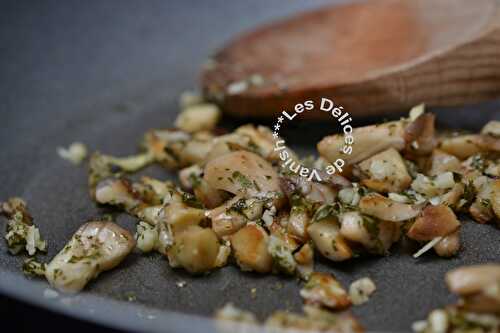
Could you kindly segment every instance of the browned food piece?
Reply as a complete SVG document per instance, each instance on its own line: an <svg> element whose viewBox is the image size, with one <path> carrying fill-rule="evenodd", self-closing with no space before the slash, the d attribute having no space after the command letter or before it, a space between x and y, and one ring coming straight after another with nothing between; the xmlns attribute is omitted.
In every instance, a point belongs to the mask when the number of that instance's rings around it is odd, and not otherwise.
<svg viewBox="0 0 500 333"><path fill-rule="evenodd" d="M497 7L495 0L475 2L460 0L434 1L378 0L324 8L261 27L232 41L207 64L201 79L205 96L221 104L225 112L241 117L256 116L272 117L282 110L293 112L295 105L309 99L319 107L321 97L330 97L355 116L406 109L423 101L432 106L454 105L475 102L500 95L496 52L487 52L499 42L489 36L495 36L494 12ZM328 112L303 112L304 117L329 117ZM482 57L469 56L484 53Z"/></svg>
<svg viewBox="0 0 500 333"><path fill-rule="evenodd" d="M400 236L400 231L399 224L388 221L384 221L361 215L359 212L354 211L341 214L339 218L341 225L340 233L345 239L362 244L368 251L380 254L386 254L392 244L398 240Z"/></svg>
<svg viewBox="0 0 500 333"><path fill-rule="evenodd" d="M480 143L480 135L472 134L468 135L462 135L443 139L439 144L439 148L443 151L447 153L455 156L460 159L465 159L469 157L482 151Z"/></svg>
<svg viewBox="0 0 500 333"><path fill-rule="evenodd" d="M234 255L241 269L246 270L254 270L261 273L266 273L271 271L273 263L272 257L268 251L268 245L269 237L263 228L255 224L248 224L230 237L231 243L234 253Z"/></svg>
<svg viewBox="0 0 500 333"><path fill-rule="evenodd" d="M435 206L429 205L422 211L422 216L418 217L411 227L408 231L407 236L418 241L429 241L437 237L444 237L456 231L460 227L460 223L451 209L444 205L439 205Z"/></svg>
<svg viewBox="0 0 500 333"><path fill-rule="evenodd" d="M430 176L436 176L445 172L457 172L460 170L461 166L460 160L456 157L441 150L435 149L432 154L430 160L430 168L428 174Z"/></svg>
<svg viewBox="0 0 500 333"><path fill-rule="evenodd" d="M212 223L212 228L219 238L220 237L230 235L234 233L240 229L245 226L248 220L244 215L237 212L231 210L231 207L238 203L239 201L244 199L240 196L236 196L222 205L211 210L206 212L206 216L211 219Z"/></svg>
<svg viewBox="0 0 500 333"><path fill-rule="evenodd" d="M416 155L426 155L430 154L437 144L437 141L435 137L435 115L430 113L424 113L419 116L406 127L404 136L406 144L406 151Z"/></svg>
<svg viewBox="0 0 500 333"><path fill-rule="evenodd" d="M135 245L134 237L126 230L114 223L108 222L94 221L96 222L89 222L81 226L66 245L52 260L47 266L45 275L50 284L59 290L72 293L80 291L91 280L95 278L102 272L114 268L131 252Z"/></svg>
<svg viewBox="0 0 500 333"><path fill-rule="evenodd" d="M268 162L259 156L250 152L244 151L236 151L219 157L208 162L205 168L204 179L212 188L229 192L235 194L239 194L245 197L265 196L270 193L279 194L281 190L277 173Z"/></svg>
<svg viewBox="0 0 500 333"><path fill-rule="evenodd" d="M375 155L359 164L359 166L362 171L368 178L362 180L361 183L367 187L378 192L400 192L406 189L410 186L412 179L409 174L402 158L398 151L393 148L391 148Z"/></svg>
<svg viewBox="0 0 500 333"><path fill-rule="evenodd" d="M306 304L316 304L335 309L344 309L350 306L351 304L348 294L341 284L337 281L333 275L326 273L315 272L310 275L309 280L301 290L300 293Z"/></svg>
<svg viewBox="0 0 500 333"><path fill-rule="evenodd" d="M449 257L453 256L457 253L460 248L460 236L459 229L451 234L446 236L435 245L434 244L434 249L437 254L442 257Z"/></svg>
<svg viewBox="0 0 500 333"><path fill-rule="evenodd" d="M322 157L331 163L335 163L336 159L343 159L346 164L356 164L378 153L388 149L393 148L399 151L405 147L404 130L405 125L403 121L395 121L377 125L367 126L353 129L352 136L356 139L352 146L352 152L347 154L348 150L344 151L346 143L344 135L337 134L325 137L317 144L318 151Z"/></svg>
<svg viewBox="0 0 500 333"><path fill-rule="evenodd" d="M205 228L195 225L186 226L181 232L175 234L175 242L172 249L169 251L175 259L177 263L191 273L200 273L208 271L216 267L216 260L219 250L219 243L215 232L209 228Z"/></svg>
<svg viewBox="0 0 500 333"><path fill-rule="evenodd" d="M451 292L461 295L466 295L475 293L481 290L487 285L500 281L500 264L484 264L482 265L465 266L449 271L446 275L446 282Z"/></svg>
<svg viewBox="0 0 500 333"><path fill-rule="evenodd" d="M267 319L265 323L265 331L274 332L308 332L343 333L360 333L364 331L362 326L350 312L346 311L336 313L331 311L328 311L316 306L308 305L303 306L304 315L286 311L277 311L271 314Z"/></svg>
<svg viewBox="0 0 500 333"><path fill-rule="evenodd" d="M307 231L315 247L324 257L333 261L343 261L352 258L353 254L351 249L340 233L340 229L337 222L333 220L327 219L311 223L307 229Z"/></svg>
<svg viewBox="0 0 500 333"><path fill-rule="evenodd" d="M458 268L447 273L446 278L447 285L451 291L457 294L462 298L460 306L468 311L484 313L500 314L500 264L485 264L462 267Z"/></svg>
<svg viewBox="0 0 500 333"><path fill-rule="evenodd" d="M417 216L421 211L421 207L417 205L413 205L401 203L392 200L377 193L371 193L361 198L359 206L361 212L367 215L373 216L379 219L394 222L399 222L411 219Z"/></svg>

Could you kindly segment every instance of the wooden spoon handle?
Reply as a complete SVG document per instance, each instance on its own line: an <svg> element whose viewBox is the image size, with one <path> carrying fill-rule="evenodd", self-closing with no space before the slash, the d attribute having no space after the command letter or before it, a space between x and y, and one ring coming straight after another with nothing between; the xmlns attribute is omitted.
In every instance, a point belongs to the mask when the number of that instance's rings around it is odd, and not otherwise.
<svg viewBox="0 0 500 333"><path fill-rule="evenodd" d="M202 72L202 87L207 97L218 102L227 113L241 117L255 116L271 117L284 110L293 111L295 104L311 99L318 105L322 97L331 98L355 116L373 115L395 111L401 111L423 102L431 106L453 106L473 103L500 97L500 0L375 0L370 2L325 8L304 14L260 28L233 41L215 55L212 66ZM314 118L328 116L326 112L308 112L303 116Z"/></svg>

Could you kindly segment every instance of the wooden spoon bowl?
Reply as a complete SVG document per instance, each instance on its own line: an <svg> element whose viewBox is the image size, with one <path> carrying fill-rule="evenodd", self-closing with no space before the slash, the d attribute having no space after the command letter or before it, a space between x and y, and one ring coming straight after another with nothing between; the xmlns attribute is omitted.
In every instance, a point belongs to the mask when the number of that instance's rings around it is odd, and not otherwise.
<svg viewBox="0 0 500 333"><path fill-rule="evenodd" d="M202 74L202 85L205 96L221 105L225 112L240 117L272 117L284 110L292 111L296 103L312 100L318 105L321 97L331 98L355 116L371 115L404 110L423 102L431 106L452 106L478 102L500 96L500 6L497 0L375 0L369 2L323 8L268 25L235 39L217 53ZM328 116L327 112L305 112L304 116L316 118Z"/></svg>

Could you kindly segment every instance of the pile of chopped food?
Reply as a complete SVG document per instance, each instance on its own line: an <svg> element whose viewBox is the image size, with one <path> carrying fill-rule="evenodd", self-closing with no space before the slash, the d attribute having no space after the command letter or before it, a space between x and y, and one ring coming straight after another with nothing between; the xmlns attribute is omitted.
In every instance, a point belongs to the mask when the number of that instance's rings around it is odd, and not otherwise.
<svg viewBox="0 0 500 333"><path fill-rule="evenodd" d="M220 113L216 106L191 95L183 95L182 110L173 129L153 129L145 133L139 154L126 157L117 157L96 152L90 156L88 184L91 198L98 204L113 206L137 218L136 236L109 220L87 222L82 226L53 260L45 266L31 260L24 265L31 274L44 275L53 287L68 292L77 292L101 272L115 267L136 247L143 252L156 251L164 255L170 267L180 267L193 274L205 273L233 263L245 271L294 275L307 282L299 294L306 300L305 315L274 314L268 321L274 325L321 329L330 329L329 310L346 310L350 305L364 303L376 287L369 278L356 281L347 293L331 274L314 272L314 256L318 255L335 262L349 260L365 255L388 255L392 245L404 238L422 244L415 258L432 249L441 257L451 257L460 250L460 213L467 213L478 223L500 223L500 121L489 121L478 134L438 133L435 129L435 116L419 106L412 109L408 118L354 129L352 155L343 154L344 137L340 135L327 136L318 143L319 158L300 162L321 170L341 157L346 163L342 174L322 174L321 181L309 180L291 172L281 162L271 130L262 126L245 125L228 134L219 135L216 126ZM9 219L7 239L10 248L19 252L24 246L30 255L45 248L22 200L14 199L2 205L2 211ZM173 182L144 177L134 182L126 177L153 163L178 172L180 187ZM248 317L228 307L220 315ZM350 328L355 331L359 325L350 317ZM293 158L299 161L297 155L287 148Z"/></svg>
<svg viewBox="0 0 500 333"><path fill-rule="evenodd" d="M415 322L412 327L415 332L421 333L472 332L500 332L500 264L484 264L457 268L447 273L446 280L449 289L460 297L458 304L445 307L447 308L433 310L429 315L427 320Z"/></svg>

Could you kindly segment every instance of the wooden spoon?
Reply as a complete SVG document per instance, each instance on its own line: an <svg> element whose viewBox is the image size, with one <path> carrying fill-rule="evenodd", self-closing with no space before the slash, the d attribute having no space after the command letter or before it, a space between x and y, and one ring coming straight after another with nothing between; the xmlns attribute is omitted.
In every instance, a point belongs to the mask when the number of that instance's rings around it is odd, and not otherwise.
<svg viewBox="0 0 500 333"><path fill-rule="evenodd" d="M323 8L268 25L235 39L215 55L202 73L202 85L204 93L209 99L217 101L227 113L240 117L255 116L272 117L284 110L293 112L296 103L313 100L317 106L322 96L344 106L345 110L356 116L374 115L386 112L406 110L415 105L424 102L431 106L450 106L478 102L500 96L500 5L498 0L374 0L369 2ZM303 112L307 117L326 117L328 112Z"/></svg>

